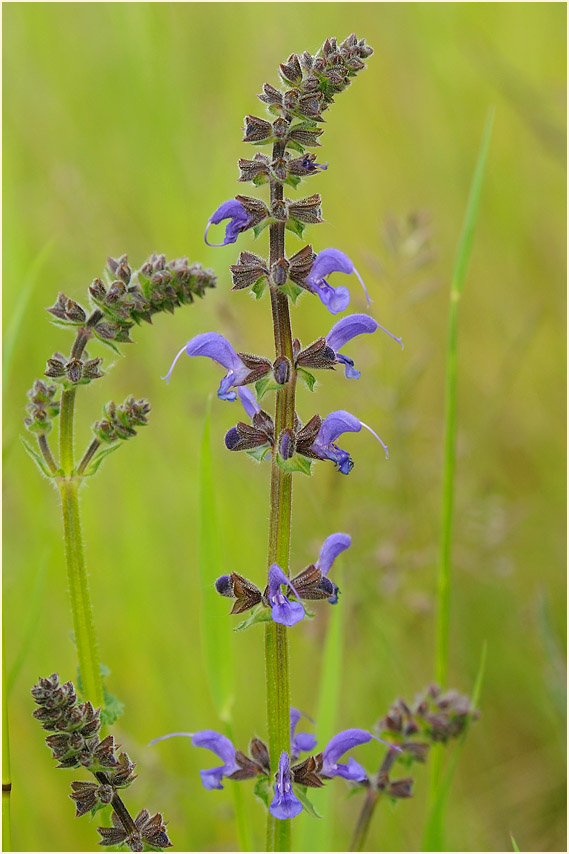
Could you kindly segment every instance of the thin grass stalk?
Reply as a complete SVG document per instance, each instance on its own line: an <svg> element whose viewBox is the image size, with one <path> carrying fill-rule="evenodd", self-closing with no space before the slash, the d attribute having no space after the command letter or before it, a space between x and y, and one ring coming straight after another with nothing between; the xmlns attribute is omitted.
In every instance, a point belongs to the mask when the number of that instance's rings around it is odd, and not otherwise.
<svg viewBox="0 0 569 854"><path fill-rule="evenodd" d="M211 619L211 612L220 605L212 583L216 569L222 564L211 450L211 395L208 400L200 453L200 525L199 558L202 597L201 601L202 613L201 627L204 661L211 694L218 716L223 722L226 736L233 742L233 723L232 712L234 689L234 672L229 630L223 633L216 621ZM251 851L250 833L247 812L242 789L239 785L232 785L231 790L235 814L238 842L240 851Z"/></svg>
<svg viewBox="0 0 569 854"><path fill-rule="evenodd" d="M458 335L458 311L470 257L493 121L494 112L492 108L488 115L470 189L451 281L447 341L447 357L445 387L444 449L441 525L437 578L437 613L435 667L435 678L442 687L446 686L448 669L451 578L451 556L456 450ZM435 799L437 790L440 784L442 769L442 749L438 747L432 751L431 780L431 801Z"/></svg>
<svg viewBox="0 0 569 854"><path fill-rule="evenodd" d="M4 637L2 631L2 714L3 718L2 737L2 848L4 852L12 850L11 845L11 780L10 757L9 730L8 705L8 693L6 681L6 670Z"/></svg>

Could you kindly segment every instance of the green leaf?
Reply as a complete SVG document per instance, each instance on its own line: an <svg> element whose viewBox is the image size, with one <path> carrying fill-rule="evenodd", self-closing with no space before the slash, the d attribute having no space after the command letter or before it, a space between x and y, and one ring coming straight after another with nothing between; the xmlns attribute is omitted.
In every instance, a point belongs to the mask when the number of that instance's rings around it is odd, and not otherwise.
<svg viewBox="0 0 569 854"><path fill-rule="evenodd" d="M316 809L307 796L307 787L296 784L293 784L293 790L298 798L301 802L306 813L312 817L317 818L322 818L322 816Z"/></svg>
<svg viewBox="0 0 569 854"><path fill-rule="evenodd" d="M264 445L256 448L250 449L246 451L247 454L258 462L262 462L271 449L269 445Z"/></svg>
<svg viewBox="0 0 569 854"><path fill-rule="evenodd" d="M311 460L299 454L295 454L291 459L285 460L277 453L277 463L282 470L289 472L300 472L308 476L311 476Z"/></svg>
<svg viewBox="0 0 569 854"><path fill-rule="evenodd" d="M269 179L267 174L265 173L259 173L253 178L252 183L257 186L260 186L268 182Z"/></svg>
<svg viewBox="0 0 569 854"><path fill-rule="evenodd" d="M104 725L113 725L119 717L124 713L124 704L108 691L103 683L104 706L101 712L101 720Z"/></svg>
<svg viewBox="0 0 569 854"><path fill-rule="evenodd" d="M57 476L60 472L53 474L51 472L48 468L41 454L34 450L24 438L20 437L23 445L28 454L34 461L40 470L42 474L49 478Z"/></svg>
<svg viewBox="0 0 569 854"><path fill-rule="evenodd" d="M302 144L297 141L292 139L287 139L287 147L292 149L302 154L305 152L305 148Z"/></svg>
<svg viewBox="0 0 569 854"><path fill-rule="evenodd" d="M104 459L110 454L122 446L119 441L117 443L102 449L94 456L88 467L82 476L87 477L93 476L98 470Z"/></svg>
<svg viewBox="0 0 569 854"><path fill-rule="evenodd" d="M258 606L246 620L234 627L233 631L243 631L258 623L270 622L272 619L272 615L271 610L266 608L263 606Z"/></svg>
<svg viewBox="0 0 569 854"><path fill-rule="evenodd" d="M255 282L251 289L255 296L257 300L261 298L265 290L267 285L267 281L266 276L262 276Z"/></svg>
<svg viewBox="0 0 569 854"><path fill-rule="evenodd" d="M105 338L97 334L96 329L97 328L93 328L93 332L96 338L103 344L107 346L117 354L121 356L121 352L117 346L113 341Z"/></svg>
<svg viewBox="0 0 569 854"><path fill-rule="evenodd" d="M286 222L286 229L292 232L302 239L305 226L306 225L294 217L289 217Z"/></svg>
<svg viewBox="0 0 569 854"><path fill-rule="evenodd" d="M268 776L263 776L258 778L255 784L253 791L254 795L258 798L265 807L268 808L272 799L272 793L270 785L270 781Z"/></svg>
<svg viewBox="0 0 569 854"><path fill-rule="evenodd" d="M297 371L303 381L310 391L314 391L314 388L317 381L315 376L304 368L298 366Z"/></svg>
<svg viewBox="0 0 569 854"><path fill-rule="evenodd" d="M284 183L285 183L291 186L296 189L300 183L302 179L300 176L292 175L289 174L285 180Z"/></svg>
<svg viewBox="0 0 569 854"><path fill-rule="evenodd" d="M519 852L520 850L514 837L512 833L510 833L510 837L511 839L512 845L514 852Z"/></svg>
<svg viewBox="0 0 569 854"><path fill-rule="evenodd" d="M258 238L259 236L269 224L273 221L269 217L265 217L260 223L253 227L253 231L255 238Z"/></svg>
<svg viewBox="0 0 569 854"><path fill-rule="evenodd" d="M255 386L258 403L268 391L278 391L281 387L274 380L271 374L269 374L256 382Z"/></svg>
<svg viewBox="0 0 569 854"><path fill-rule="evenodd" d="M295 305L300 295L304 292L304 289L289 280L285 284L281 286L279 286L279 290L286 294L291 300Z"/></svg>

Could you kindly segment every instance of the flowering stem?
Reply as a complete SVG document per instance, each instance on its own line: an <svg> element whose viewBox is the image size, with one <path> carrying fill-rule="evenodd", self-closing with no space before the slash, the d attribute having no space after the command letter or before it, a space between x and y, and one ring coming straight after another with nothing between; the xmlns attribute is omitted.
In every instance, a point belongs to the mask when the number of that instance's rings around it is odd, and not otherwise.
<svg viewBox="0 0 569 854"><path fill-rule="evenodd" d="M96 438L94 438L86 450L77 468L77 472L80 476L84 473L89 463L100 446L100 441Z"/></svg>
<svg viewBox="0 0 569 854"><path fill-rule="evenodd" d="M364 804L360 813L356 826L350 847L350 851L363 851L367 835L373 814L381 793L375 786L369 786ZM398 756L398 751L389 749L386 754L380 767L377 776L378 783L387 777Z"/></svg>
<svg viewBox="0 0 569 854"><path fill-rule="evenodd" d="M276 562L288 576L289 563L292 499L292 474L281 469L277 462L278 439L283 429L294 427L296 373L293 367L289 382L276 392L275 435L271 471L268 566ZM290 700L287 627L272 621L265 626L265 648L269 747L271 767L275 772L282 751L290 752ZM284 355L292 362L292 337L288 299L271 281L270 292L276 356ZM268 813L267 824L267 851L291 851L290 820L277 820ZM285 257L284 234L285 227L283 222L270 224L270 266ZM271 203L283 200L283 185L271 180ZM273 151L273 159L282 156L284 143L275 143Z"/></svg>
<svg viewBox="0 0 569 854"><path fill-rule="evenodd" d="M113 794L111 804L114 811L120 819L124 829L130 833L128 834L137 834L138 830L135 823L130 814L127 808L115 789L113 787ZM98 782L104 785L110 785L110 781L107 775L103 772L95 772L95 777L97 778Z"/></svg>
<svg viewBox="0 0 569 854"><path fill-rule="evenodd" d="M62 504L66 561L75 639L83 694L95 707L103 705L103 691L97 643L84 554L81 530L78 493L81 479L74 477L59 478L59 486Z"/></svg>
<svg viewBox="0 0 569 854"><path fill-rule="evenodd" d="M92 702L95 707L103 705L103 690L95 629L82 540L78 493L81 481L74 473L74 454L73 443L74 413L76 389L63 390L62 397L60 419L60 463L63 475L58 481L62 505L66 561L75 639L83 696ZM81 354L87 340L84 336L78 335L73 351Z"/></svg>
<svg viewBox="0 0 569 854"><path fill-rule="evenodd" d="M379 793L371 787L367 791L366 798L358 819L350 847L350 851L363 851L365 842L373 814L377 803L379 799Z"/></svg>
<svg viewBox="0 0 569 854"><path fill-rule="evenodd" d="M57 466L47 439L45 434L38 435L38 445L44 459L49 469L53 474L57 471Z"/></svg>

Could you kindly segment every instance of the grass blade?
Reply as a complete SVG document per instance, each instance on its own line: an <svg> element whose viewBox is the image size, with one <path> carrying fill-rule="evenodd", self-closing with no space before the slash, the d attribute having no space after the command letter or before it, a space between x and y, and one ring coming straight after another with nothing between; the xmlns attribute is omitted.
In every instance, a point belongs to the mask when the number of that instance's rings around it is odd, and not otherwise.
<svg viewBox="0 0 569 854"><path fill-rule="evenodd" d="M339 707L342 669L342 658L344 631L344 610L340 607L331 607L321 667L318 707L316 720L319 746L321 750L335 733L336 711ZM332 813L333 786L329 785L320 790L311 790L311 795L319 812L324 817L324 821L315 822L310 816L302 815L299 819L298 843L296 849L302 851L334 851L335 828ZM341 577L336 569L336 563L335 568L336 579L341 587Z"/></svg>
<svg viewBox="0 0 569 854"><path fill-rule="evenodd" d="M28 653L38 627L41 609L44 603L44 594L50 555L46 553L39 563L32 591L30 596L27 617L20 646L8 673L6 680L6 690L9 695Z"/></svg>
<svg viewBox="0 0 569 854"><path fill-rule="evenodd" d="M19 294L4 335L2 375L4 389L10 374L16 346L26 312L27 307L42 268L55 246L54 242L50 240L37 255L19 289Z"/></svg>
<svg viewBox="0 0 569 854"><path fill-rule="evenodd" d="M200 492L199 498L200 516L199 561L201 596L201 629L203 656L211 695L218 716L223 723L226 734L232 740L233 671L231 637L231 628L226 617L226 601L216 593L214 583L222 563L219 530L217 520L210 434L211 412L211 395L208 401L201 447L199 480ZM247 816L241 786L231 785L240 850L245 851L250 850Z"/></svg>
<svg viewBox="0 0 569 854"><path fill-rule="evenodd" d="M488 114L472 180L460 237L451 281L447 344L447 356L445 390L445 426L441 526L437 578L437 611L435 669L435 679L444 687L447 681L449 642L451 568L451 548L454 492L456 427L457 414L458 322L458 310L470 258L494 116L494 111L492 107ZM439 748L432 751L430 797L433 811L441 781L443 753ZM440 815L441 827L443 819Z"/></svg>
<svg viewBox="0 0 569 854"><path fill-rule="evenodd" d="M512 845L514 852L519 852L520 850L514 837L512 833L510 833L510 836Z"/></svg>
<svg viewBox="0 0 569 854"><path fill-rule="evenodd" d="M447 348L447 367L446 372L444 460L441 535L438 568L438 603L435 678L444 687L446 682L448 666L450 584L451 569L450 565L453 512L457 399L457 355L458 333L458 309L470 257L493 121L493 110L489 111L469 195L451 282Z"/></svg>
<svg viewBox="0 0 569 854"><path fill-rule="evenodd" d="M444 814L452 782L460 754L463 748L469 727L468 723L449 762L447 770L437 790L428 816L423 846L423 851L444 851ZM476 709L478 705L485 672L487 656L487 641L483 642L479 667L472 694L472 710ZM442 751L439 747L439 755L442 755Z"/></svg>

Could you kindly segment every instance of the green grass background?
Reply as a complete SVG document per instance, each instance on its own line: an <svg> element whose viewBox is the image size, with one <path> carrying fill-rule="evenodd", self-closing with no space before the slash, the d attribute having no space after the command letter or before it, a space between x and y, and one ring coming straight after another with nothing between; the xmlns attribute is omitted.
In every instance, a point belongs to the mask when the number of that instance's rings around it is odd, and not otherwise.
<svg viewBox="0 0 569 854"><path fill-rule="evenodd" d="M292 702L312 716L317 713L319 676L328 621L344 618L337 728L371 726L397 695L412 697L433 677L435 576L440 510L444 370L448 290L455 247L487 109L494 103L496 116L475 243L460 316L458 449L449 683L467 693L473 686L484 639L489 648L480 719L469 735L452 788L447 819L448 850L509 849L511 831L521 850L565 850L564 737L564 498L565 60L564 4L256 4L14 4L4 5L4 322L6 331L4 458L4 603L13 782L14 850L94 850L97 835L88 818L75 821L68 794L73 772L56 772L32 713L29 689L40 674L76 675L56 493L39 476L19 443L26 392L52 353L71 344L64 331L51 327L44 311L60 289L80 300L108 254L127 252L136 266L154 249L216 267L220 286L202 302L135 331L135 341L107 378L81 393L76 444L82 448L104 401L134 393L152 401L151 425L107 462L83 493L84 529L102 659L112 672L108 685L127 705L116 736L139 765L139 779L127 794L128 805L165 811L177 850L229 850L235 846L232 793L203 791L197 772L214 758L179 739L148 749L148 740L169 730L219 728L201 650L198 555L200 446L208 394L221 375L210 362L182 359L168 388L161 380L174 354L191 336L214 328L228 335L238 349L271 353L269 304L231 293L228 269L240 249L266 250L266 237L242 236L238 246L210 250L201 239L206 220L219 203L238 192L236 159L252 153L240 140L243 115L263 112L255 95L291 51L316 50L326 36L357 32L376 49L367 69L329 111L321 155L330 169L304 186L322 194L326 223L307 232L315 247L338 246L351 256L371 291L374 316L406 341L404 352L386 337L361 338L350 347L363 376L357 383L326 373L314 396L302 388L297 404L302 418L345 407L378 430L391 449L388 463L368 433L345 439L357 463L348 479L321 463L310 480L296 477L292 564L298 570L314 559L325 536L338 529L352 533L353 547L344 562L341 604L291 631ZM222 563L210 575L233 570L262 581L266 547L268 468L224 449L223 434L238 418L236 407L213 400L211 430ZM232 636L236 696L233 725L239 747L265 731L262 629ZM414 800L377 811L368 850L416 850L421 844L427 808L428 769L417 769ZM360 804L336 780L320 832L345 851ZM431 258L418 256L411 239L390 251L384 235L387 217L404 218L416 210L429 216ZM327 332L333 320L316 298L305 296L293 313L294 331L306 343ZM243 782L255 844L263 847L263 811ZM372 770L382 755L370 744L357 754ZM227 633L224 600L209 616ZM366 310L354 278L351 309ZM290 252L303 245L290 235Z"/></svg>

